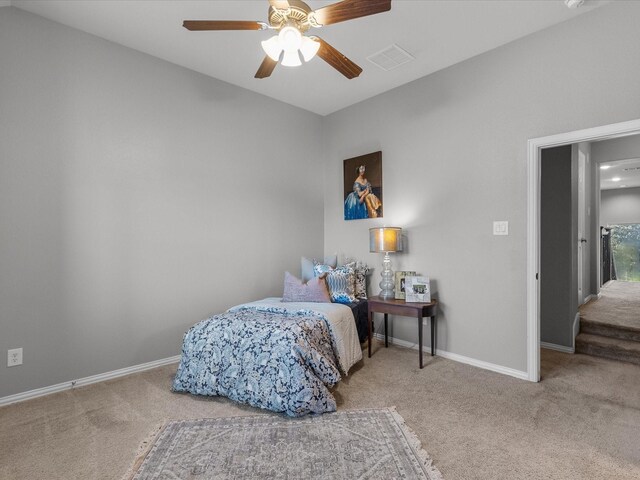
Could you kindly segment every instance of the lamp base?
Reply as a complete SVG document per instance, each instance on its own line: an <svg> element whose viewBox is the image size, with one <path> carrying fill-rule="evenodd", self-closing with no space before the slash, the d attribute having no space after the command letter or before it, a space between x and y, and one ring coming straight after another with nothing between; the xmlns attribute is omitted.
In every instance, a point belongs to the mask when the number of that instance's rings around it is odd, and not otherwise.
<svg viewBox="0 0 640 480"><path fill-rule="evenodd" d="M393 271L391 269L391 262L390 257L388 252L385 252L383 263L383 269L381 273L382 280L379 285L381 289L379 294L379 298L387 300L390 299L395 298L394 289Z"/></svg>

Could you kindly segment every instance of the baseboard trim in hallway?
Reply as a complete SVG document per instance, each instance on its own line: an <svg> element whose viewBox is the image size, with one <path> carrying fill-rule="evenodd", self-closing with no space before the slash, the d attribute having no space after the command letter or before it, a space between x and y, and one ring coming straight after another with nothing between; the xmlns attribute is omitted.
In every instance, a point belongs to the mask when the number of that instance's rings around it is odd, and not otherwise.
<svg viewBox="0 0 640 480"><path fill-rule="evenodd" d="M71 389L104 381L148 370L173 363L177 363L180 359L180 355L170 357L137 365L95 375L61 383L0 398L0 406L7 405L51 394Z"/></svg>
<svg viewBox="0 0 640 480"><path fill-rule="evenodd" d="M553 344L554 343L541 342L540 344L541 348L544 348L561 352L566 353L572 354L576 353L574 348L561 345Z"/></svg>

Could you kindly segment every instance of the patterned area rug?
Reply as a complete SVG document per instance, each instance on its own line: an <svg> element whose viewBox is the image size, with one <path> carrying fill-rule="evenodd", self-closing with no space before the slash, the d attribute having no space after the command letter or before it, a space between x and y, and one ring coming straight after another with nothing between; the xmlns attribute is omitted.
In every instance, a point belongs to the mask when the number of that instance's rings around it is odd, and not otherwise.
<svg viewBox="0 0 640 480"><path fill-rule="evenodd" d="M165 425L148 451L139 458L132 473L126 477L137 480L164 479L326 479L416 479L441 480L442 476L435 467L415 436L405 425L402 417L391 409L354 410L300 418L292 418L276 415L268 415L177 421Z"/></svg>

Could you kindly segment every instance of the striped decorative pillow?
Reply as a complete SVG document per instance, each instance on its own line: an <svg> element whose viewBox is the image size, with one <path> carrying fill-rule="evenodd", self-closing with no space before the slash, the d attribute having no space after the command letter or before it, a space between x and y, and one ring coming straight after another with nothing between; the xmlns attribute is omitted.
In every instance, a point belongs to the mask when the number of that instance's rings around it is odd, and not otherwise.
<svg viewBox="0 0 640 480"><path fill-rule="evenodd" d="M314 266L314 272L316 276L320 276L326 274L326 281L328 286L332 302L339 303L348 304L356 301L355 294L355 270L349 266L343 266L334 269L326 265L318 264Z"/></svg>

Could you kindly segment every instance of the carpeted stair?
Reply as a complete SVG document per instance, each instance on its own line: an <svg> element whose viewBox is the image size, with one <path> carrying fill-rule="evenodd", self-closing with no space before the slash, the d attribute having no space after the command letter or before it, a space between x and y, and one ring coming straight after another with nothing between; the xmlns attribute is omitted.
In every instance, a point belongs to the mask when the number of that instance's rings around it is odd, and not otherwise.
<svg viewBox="0 0 640 480"><path fill-rule="evenodd" d="M576 337L575 352L628 362L640 365L640 282L611 281L602 287L597 299L588 302L580 307L580 334Z"/></svg>
<svg viewBox="0 0 640 480"><path fill-rule="evenodd" d="M640 365L640 328L636 328L628 325L615 325L599 322L580 318L580 333L576 338L575 349L576 353L580 353L633 363Z"/></svg>

